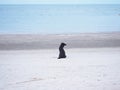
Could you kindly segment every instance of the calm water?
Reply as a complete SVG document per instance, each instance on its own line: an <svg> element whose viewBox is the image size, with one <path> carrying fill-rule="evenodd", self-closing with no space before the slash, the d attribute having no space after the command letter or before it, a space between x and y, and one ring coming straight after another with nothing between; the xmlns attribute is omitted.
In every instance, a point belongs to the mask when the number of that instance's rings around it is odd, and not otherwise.
<svg viewBox="0 0 120 90"><path fill-rule="evenodd" d="M0 5L0 33L66 33L89 32L93 32L112 31L120 31L120 5Z"/></svg>

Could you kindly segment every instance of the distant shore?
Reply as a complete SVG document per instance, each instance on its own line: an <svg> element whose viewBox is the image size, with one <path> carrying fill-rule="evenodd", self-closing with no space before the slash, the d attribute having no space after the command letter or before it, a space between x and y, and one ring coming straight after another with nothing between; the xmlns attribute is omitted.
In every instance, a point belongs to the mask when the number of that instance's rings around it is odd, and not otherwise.
<svg viewBox="0 0 120 90"><path fill-rule="evenodd" d="M58 48L60 43L63 42L67 43L67 47L65 48L101 48L108 47L112 48L115 47L120 47L120 32L112 32L110 33L87 33L71 34L43 34L45 35L41 34L0 34L0 50L27 50L36 49L34 50L39 49L56 49Z"/></svg>

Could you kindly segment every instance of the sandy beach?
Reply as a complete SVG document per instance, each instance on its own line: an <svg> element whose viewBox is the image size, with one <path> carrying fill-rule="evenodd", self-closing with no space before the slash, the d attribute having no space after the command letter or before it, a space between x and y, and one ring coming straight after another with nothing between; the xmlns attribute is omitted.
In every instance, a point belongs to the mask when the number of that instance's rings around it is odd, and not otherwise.
<svg viewBox="0 0 120 90"><path fill-rule="evenodd" d="M1 34L0 37L0 50L30 50L47 49L58 49L60 43L63 42L67 43L67 47L65 48L98 48L111 47L109 48L114 47L120 47L120 32L112 32L108 33L86 33L70 34Z"/></svg>
<svg viewBox="0 0 120 90"><path fill-rule="evenodd" d="M119 90L120 88L120 69L119 71L120 65L120 55L119 57L120 52L120 48L82 48L80 49L66 49L67 57L66 59L61 59L59 60L57 59L58 55L58 50L54 49L34 50L22 50L0 51L0 90Z"/></svg>
<svg viewBox="0 0 120 90"><path fill-rule="evenodd" d="M119 71L120 65L120 34L119 32L116 32L112 33L95 33L67 34L56 34L43 35L19 34L10 35L12 34L5 35L0 34L0 90L119 90L120 88L120 69ZM63 59L57 59L59 54L58 47L61 42L64 42L68 44L65 48L66 54L67 54L67 58Z"/></svg>

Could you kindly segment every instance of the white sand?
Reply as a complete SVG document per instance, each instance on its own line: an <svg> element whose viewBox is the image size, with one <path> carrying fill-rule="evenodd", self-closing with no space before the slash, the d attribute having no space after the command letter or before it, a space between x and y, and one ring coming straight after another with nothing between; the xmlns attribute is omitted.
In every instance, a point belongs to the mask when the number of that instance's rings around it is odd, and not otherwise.
<svg viewBox="0 0 120 90"><path fill-rule="evenodd" d="M56 59L58 55L58 50L32 50L24 51L26 50L14 51L0 51L0 90L120 90L120 48L95 48L91 49L68 49L66 50L68 58L60 60Z"/></svg>

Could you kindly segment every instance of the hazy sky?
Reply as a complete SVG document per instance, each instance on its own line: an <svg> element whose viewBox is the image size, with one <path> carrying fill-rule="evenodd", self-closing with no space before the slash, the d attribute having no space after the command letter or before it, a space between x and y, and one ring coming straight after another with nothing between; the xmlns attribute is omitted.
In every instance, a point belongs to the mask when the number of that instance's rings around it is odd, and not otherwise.
<svg viewBox="0 0 120 90"><path fill-rule="evenodd" d="M84 4L88 3L86 4L90 3L94 4L92 3L105 4L111 4L115 3L116 4L120 4L120 0L0 0L0 4L21 4L19 3L23 4L27 4L25 3L30 4L37 3L35 4L45 3L49 4L50 3L76 3L79 4L77 3L81 4L86 3Z"/></svg>

